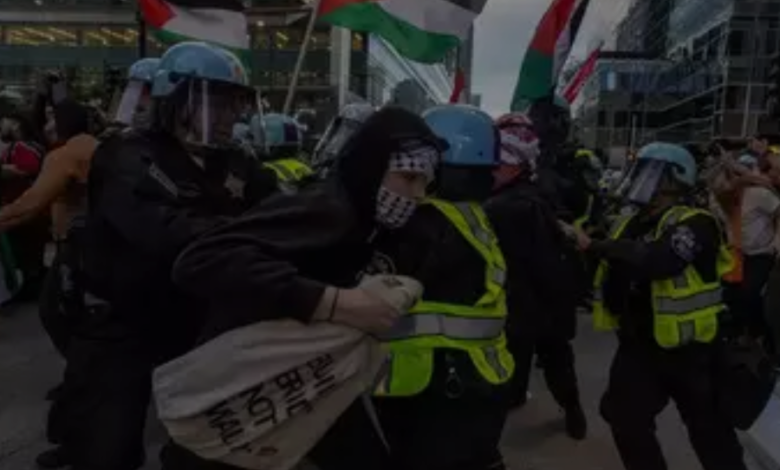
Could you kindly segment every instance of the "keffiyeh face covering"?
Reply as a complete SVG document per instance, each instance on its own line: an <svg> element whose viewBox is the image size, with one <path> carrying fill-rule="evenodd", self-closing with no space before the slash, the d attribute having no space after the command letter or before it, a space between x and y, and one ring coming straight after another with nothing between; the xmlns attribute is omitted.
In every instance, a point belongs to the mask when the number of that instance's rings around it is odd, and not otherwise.
<svg viewBox="0 0 780 470"><path fill-rule="evenodd" d="M429 183L433 180L435 168L439 158L439 151L430 144L417 140L403 142L400 150L392 154L388 167L388 172L397 172L418 173L424 175ZM398 228L406 224L413 214L418 204L414 199L404 196L383 186L379 190L377 195L376 216L377 222L388 228Z"/></svg>

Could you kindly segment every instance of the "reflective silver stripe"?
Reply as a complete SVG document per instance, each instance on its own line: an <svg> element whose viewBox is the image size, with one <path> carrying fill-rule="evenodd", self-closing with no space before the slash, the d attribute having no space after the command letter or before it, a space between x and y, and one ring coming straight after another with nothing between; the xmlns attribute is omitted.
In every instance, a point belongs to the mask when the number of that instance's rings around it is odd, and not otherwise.
<svg viewBox="0 0 780 470"><path fill-rule="evenodd" d="M428 336L442 336L453 339L476 340L492 339L501 335L504 329L505 319L492 318L478 319L427 313L425 314L414 314L401 317L392 330L379 338L386 340L397 340Z"/></svg>
<svg viewBox="0 0 780 470"><path fill-rule="evenodd" d="M680 339L680 344L687 344L695 341L696 335L696 326L694 321L688 321L678 324L678 331Z"/></svg>
<svg viewBox="0 0 780 470"><path fill-rule="evenodd" d="M496 243L495 238L493 234L483 226L472 205L467 203L454 203L453 205L464 218L473 236L490 251L491 247ZM489 267L488 270L488 276L491 281L503 287L506 282L506 271L495 266L488 260Z"/></svg>
<svg viewBox="0 0 780 470"><path fill-rule="evenodd" d="M495 267L491 266L488 271L488 275L491 281L503 287L506 282L506 271Z"/></svg>
<svg viewBox="0 0 780 470"><path fill-rule="evenodd" d="M657 313L661 315L674 315L685 314L706 308L718 305L722 303L722 291L719 287L712 290L703 292L686 297L677 299L666 297L657 297Z"/></svg>
<svg viewBox="0 0 780 470"><path fill-rule="evenodd" d="M474 208L468 203L454 203L453 206L461 213L475 238L487 247L491 246L494 239L491 233L482 226L479 219L474 212Z"/></svg>
<svg viewBox="0 0 780 470"><path fill-rule="evenodd" d="M600 289L595 289L593 292L593 300L595 301L599 301L599 302L603 301L604 296L603 295L603 291Z"/></svg>
<svg viewBox="0 0 780 470"><path fill-rule="evenodd" d="M486 347L482 348L486 361L492 369L493 369L500 380L504 380L509 378L510 374L508 370L504 367L500 360L499 356L498 351L495 347L491 346Z"/></svg>

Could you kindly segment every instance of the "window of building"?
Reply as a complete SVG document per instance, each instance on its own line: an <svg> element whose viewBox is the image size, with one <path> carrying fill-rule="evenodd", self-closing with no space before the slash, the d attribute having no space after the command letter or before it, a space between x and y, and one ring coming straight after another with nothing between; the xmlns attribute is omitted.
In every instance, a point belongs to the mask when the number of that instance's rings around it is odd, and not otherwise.
<svg viewBox="0 0 780 470"><path fill-rule="evenodd" d="M82 30L82 39L83 45L99 47L132 47L136 45L138 40L138 31L133 27L102 27L100 28L91 28Z"/></svg>
<svg viewBox="0 0 780 470"><path fill-rule="evenodd" d="M607 126L607 115L605 111L604 110L600 110L598 111L597 120L597 126L599 127L603 127Z"/></svg>
<svg viewBox="0 0 780 470"><path fill-rule="evenodd" d="M12 45L31 46L49 45L66 46L78 46L78 36L77 32L74 28L46 26L6 26L6 44Z"/></svg>
<svg viewBox="0 0 780 470"><path fill-rule="evenodd" d="M329 50L331 45L331 40L330 31L326 29L319 29L314 31L313 31L309 47L310 50Z"/></svg>
<svg viewBox="0 0 780 470"><path fill-rule="evenodd" d="M614 119L613 128L624 128L630 126L629 121L629 113L626 111L618 111L614 113Z"/></svg>
<svg viewBox="0 0 780 470"><path fill-rule="evenodd" d="M271 38L274 49L279 50L299 50L304 36L304 32L303 29L297 28L280 28L278 29L274 29L271 34Z"/></svg>
<svg viewBox="0 0 780 470"><path fill-rule="evenodd" d="M352 35L352 50L357 51L365 51L365 33L353 32Z"/></svg>
<svg viewBox="0 0 780 470"><path fill-rule="evenodd" d="M744 108L746 92L746 88L743 86L730 86L726 88L725 99L725 108L731 110L736 109L740 109Z"/></svg>
<svg viewBox="0 0 780 470"><path fill-rule="evenodd" d="M778 42L780 42L777 29L770 29L766 31L765 38L765 53L768 55L775 55L778 51Z"/></svg>
<svg viewBox="0 0 780 470"><path fill-rule="evenodd" d="M729 34L727 45L727 49L730 56L738 56L743 55L747 43L745 31L739 30L732 30Z"/></svg>

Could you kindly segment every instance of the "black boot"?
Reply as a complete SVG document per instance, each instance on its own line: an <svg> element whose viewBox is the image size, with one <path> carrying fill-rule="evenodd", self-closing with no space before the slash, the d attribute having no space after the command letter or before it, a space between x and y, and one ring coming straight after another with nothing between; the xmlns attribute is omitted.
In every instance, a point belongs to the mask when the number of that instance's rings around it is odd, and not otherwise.
<svg viewBox="0 0 780 470"><path fill-rule="evenodd" d="M583 410L580 404L567 407L564 411L565 415L566 431L570 438L577 440L584 440L587 435L587 420Z"/></svg>
<svg viewBox="0 0 780 470"><path fill-rule="evenodd" d="M71 461L69 457L62 446L59 446L41 453L36 459L36 465L43 470L54 470L68 467L71 465Z"/></svg>

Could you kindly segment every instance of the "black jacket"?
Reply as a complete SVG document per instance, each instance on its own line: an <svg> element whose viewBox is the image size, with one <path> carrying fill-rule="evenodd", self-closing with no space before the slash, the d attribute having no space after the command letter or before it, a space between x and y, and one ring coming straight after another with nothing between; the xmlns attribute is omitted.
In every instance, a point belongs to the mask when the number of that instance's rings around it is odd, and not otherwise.
<svg viewBox="0 0 780 470"><path fill-rule="evenodd" d="M199 311L198 304L176 290L170 279L170 270L179 252L195 238L227 217L239 215L256 198L264 197L274 189L275 181L256 171L256 166L239 154L225 154L223 160L206 165L206 171L197 165L178 142L163 134L126 131L113 135L101 144L93 157L88 184L88 211L83 229L75 234L83 248L83 288L90 294L108 303L110 312L105 330L121 331L128 329L139 332L160 346L175 344L177 339L187 344L186 326ZM101 334L99 326L91 325L86 335Z"/></svg>
<svg viewBox="0 0 780 470"><path fill-rule="evenodd" d="M328 285L346 288L353 286L370 261L373 251L371 240L377 230L374 223L377 193L386 172L390 156L399 138L415 137L433 141L435 137L419 116L399 108L384 108L372 116L344 147L334 170L326 180L305 185L297 194L278 194L264 200L238 219L205 235L183 252L175 265L173 276L179 287L210 305L210 315L204 326L202 341L226 331L263 320L285 318L309 321Z"/></svg>
<svg viewBox="0 0 780 470"><path fill-rule="evenodd" d="M574 312L581 293L577 269L579 262L570 243L565 237L558 225L554 208L545 200L540 189L528 182L521 181L504 190L486 203L485 209L499 240L508 268L508 306L510 314L510 328L525 338L539 337L557 327L566 336L572 336Z"/></svg>

